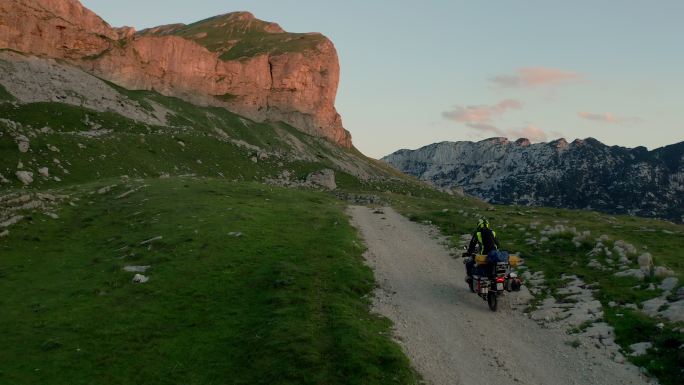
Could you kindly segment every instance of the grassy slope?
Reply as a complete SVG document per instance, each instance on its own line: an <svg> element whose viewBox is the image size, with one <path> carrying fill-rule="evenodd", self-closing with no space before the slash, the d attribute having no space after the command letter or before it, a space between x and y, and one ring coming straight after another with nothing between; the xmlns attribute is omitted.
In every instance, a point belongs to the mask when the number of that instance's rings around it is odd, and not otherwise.
<svg viewBox="0 0 684 385"><path fill-rule="evenodd" d="M0 186L0 194L45 191L70 194L76 207L61 203L56 221L39 212L22 211L28 218L11 228L9 237L0 238L0 364L0 383L113 383L293 383L416 383L416 377L405 356L389 336L389 322L370 313L368 298L374 284L371 271L362 264L360 243L343 213L344 204L323 192L279 189L249 182L276 175L281 169L293 170L298 178L325 167L335 168L325 143L283 124L258 124L219 108L203 108L153 93L117 89L149 110L153 101L171 110L170 127L149 126L117 115L56 103L0 104L0 117L22 124L18 130L30 138L30 152L20 153L6 123L0 122L0 172L12 182ZM46 165L61 182L35 175L34 183L24 188L13 175L20 160L30 171ZM149 284L132 285L132 274L120 270L125 264L152 265ZM272 154L267 160L251 161L257 151L217 139L216 127L234 139L255 145ZM284 141L283 134L296 138L316 156L316 161L296 160L293 147ZM373 186L337 169L336 174L340 187ZM95 139L79 135L95 126L112 131ZM141 183L149 186L120 200L115 197ZM165 237L148 248L138 243L157 235ZM106 185L118 185L104 196L93 192ZM360 156L353 150L338 150L350 156ZM227 236L232 230L244 233L242 237ZM39 130L47 126L53 131L45 133ZM189 174L206 178L180 177ZM55 159L68 171L60 170Z"/></svg>
<svg viewBox="0 0 684 385"><path fill-rule="evenodd" d="M128 186L112 180L69 187L66 192L79 199L77 207L63 206L56 221L40 215L13 228L11 236L0 243L0 307L4 308L0 328L0 382L7 383L105 383L358 384L413 383L415 378L398 346L388 338L390 322L370 314L368 296L374 285L372 273L362 262L362 249L343 212L344 204L320 193L280 189L257 184L234 183L216 179L172 178L128 182ZM131 284L132 274L121 270L126 265L152 265L148 284ZM124 198L113 198L121 193L144 183L147 187ZM103 186L120 184L106 195L88 194ZM163 239L141 247L140 242L161 235ZM235 230L244 233L240 238L227 235Z"/></svg>
<svg viewBox="0 0 684 385"><path fill-rule="evenodd" d="M629 353L628 345L649 340L656 347L643 356L630 359L659 378L662 384L679 384L684 378L680 365L684 360L684 353L680 347L684 344L684 335L677 330L684 325L648 317L641 313L619 306L631 303L640 306L643 301L661 295L661 290L645 290L650 283L658 284L660 280L652 277L643 282L630 278L613 277L612 272L603 272L586 266L591 258L587 254L594 246L594 239L606 234L612 241L624 240L636 246L640 252L648 251L653 254L656 265L664 265L674 270L681 283L684 279L684 261L681 257L681 251L684 244L684 226L656 220L624 216L613 217L609 215L586 211L508 206L491 206L471 198L463 197L446 198L438 194L421 198L392 194L385 195L399 211L417 221L430 221L441 228L444 233L452 236L453 247L458 247L460 235L470 233L479 217L484 215L492 221L505 248L523 255L528 266L535 271L544 271L550 290L549 294L555 294L556 289L563 286L562 274L575 274L588 283L599 283L597 295L603 305L605 320L615 327L616 341ZM576 228L580 231L591 230L591 237L578 248L571 241L573 236L561 234L540 245L528 245L525 240L535 235L539 240L539 231L546 225L554 226L559 223ZM665 327L661 332L655 325L664 321ZM607 306L610 301L618 302L618 307ZM631 268L639 268L634 261ZM523 232L517 229L524 226Z"/></svg>
<svg viewBox="0 0 684 385"><path fill-rule="evenodd" d="M269 23L256 19L240 19L240 13L232 13L199 21L189 25L180 25L173 28L164 30L162 34L170 34L183 37L194 41L213 52L220 52L222 60L233 60L255 56L264 53L278 54L292 52L315 51L317 46L326 39L322 34L294 33L270 33L266 31ZM152 31L142 31L143 34L152 34Z"/></svg>
<svg viewBox="0 0 684 385"><path fill-rule="evenodd" d="M276 189L240 181L260 180L284 169L293 170L299 179L323 167L334 167L325 155L330 151L318 140L284 125L257 124L221 109L200 107L148 92L118 90L148 109L153 101L172 111L171 127L152 127L115 115L50 102L19 106L0 102L0 115L36 129L47 125L56 132L31 137L31 152L21 155L9 135L0 135L0 172L14 182L4 192L21 188L13 173L19 160L34 170L46 164L62 183L37 178L30 190L66 189L83 198L77 208L64 207L57 223L37 213L30 228L25 222L12 228L10 238L0 239L0 247L14 257L0 260L0 306L13 311L0 340L2 346L18 346L5 357L38 357L30 365L17 358L11 366L0 367L0 377L34 381L33 367L55 356L52 371L68 373L87 382L88 377L108 375L110 383L135 382L127 366L144 373L144 379L169 372L169 362L177 359L180 378L189 383L226 383L223 374L238 367L218 360L226 356L251 370L235 375L235 383L273 382L273 373L287 369L281 356L288 357L297 370L308 370L309 380L328 383L387 383L395 371L398 383L410 383L415 379L387 335L387 323L369 315L365 298L371 283L337 203L326 194ZM590 212L501 206L490 212L482 201L438 193L377 165L390 179L366 183L336 170L337 183L346 192L381 195L403 213L417 220L431 220L449 234L469 233L476 218L483 213L497 223L506 248L522 252L531 268L545 271L552 291L561 284L560 273L574 273L601 284L600 298L604 305L609 301L637 304L660 293L632 289L638 282L628 278L619 279L586 268L588 244L578 249L563 235L538 248L524 243L533 222L540 228L561 221L570 226L627 241L654 254L657 263L675 269L681 281L684 265L677 252L684 243L682 227L646 219L607 216ZM682 353L675 349L684 341L672 329L680 326L668 324L663 332L653 333L655 320L625 309L604 307L607 321L614 325L622 347L650 338L659 350L633 360L658 375L664 383L678 383L667 375L675 373ZM293 150L275 131L284 130L300 140L317 156L318 161L289 160L285 157L254 163L250 159L254 151L216 140L215 127L231 136L274 153ZM100 186L117 182L109 178L128 175L134 178L150 178L169 173L170 180L146 179L150 186L122 201L110 199L114 196L84 195ZM242 295L256 283L279 281L277 287L291 288L288 277L303 274L308 285L299 291L267 289L264 297L242 303L235 294L213 299L208 295L225 286ZM246 335L243 323L270 323L271 340L253 355L232 338ZM154 265L151 283L136 287L129 283L131 274L120 272L121 265L128 263ZM238 240L244 247L235 255L249 256L252 265L226 261L226 245ZM303 248L305 244L347 254L348 259L321 259ZM85 350L81 345L88 347L89 366L81 378L72 367L79 357L70 348ZM319 210L323 222L338 222L341 228L314 230L315 238L304 237ZM85 118L113 131L96 139L79 136L73 132L91 130ZM329 281L331 270L315 279L311 272L329 268L339 272L344 267L354 270L344 282ZM296 307L283 318L264 318L279 301ZM312 321L310 308L326 295L333 299L323 307L327 315ZM165 239L150 250L134 246L143 238L163 234ZM382 333L378 340L365 347L354 336L365 338L364 329ZM358 325L338 324L340 311L351 308ZM129 244L137 256L118 260L112 251ZM179 241L192 223L201 231L185 244ZM51 317L20 326L18 320L39 316L45 309ZM293 231L286 241L275 234L284 225ZM241 215L234 218L221 210L242 206ZM255 241L249 235L261 226L267 234ZM245 238L226 238L228 231L244 231ZM186 317L201 319L203 328L193 328ZM229 282L216 272L236 269ZM157 287L160 278L184 283ZM198 180L176 177L187 173L210 178ZM334 351L359 351L330 358L330 345ZM52 162L57 157L69 171L67 175ZM198 354L196 361L180 354L188 349ZM58 309L72 302L78 305L75 312ZM143 361L124 359L142 350ZM103 369L112 362L122 373ZM323 344L305 348L315 337ZM300 251L303 259L295 259L290 250ZM167 355L157 362L150 357L160 353ZM108 326L101 335L98 328L103 321ZM58 153L48 150L48 143L60 149ZM234 219L241 227L224 226ZM184 287L204 293L196 297ZM261 210L271 204L280 211ZM365 157L350 149L360 162ZM24 301L17 293L34 296ZM201 227L200 218L213 226ZM201 338L202 343L191 344L193 338ZM263 272L254 271L265 262ZM109 344L98 349L96 342ZM359 370L359 377L348 377ZM31 344L16 344L25 339Z"/></svg>

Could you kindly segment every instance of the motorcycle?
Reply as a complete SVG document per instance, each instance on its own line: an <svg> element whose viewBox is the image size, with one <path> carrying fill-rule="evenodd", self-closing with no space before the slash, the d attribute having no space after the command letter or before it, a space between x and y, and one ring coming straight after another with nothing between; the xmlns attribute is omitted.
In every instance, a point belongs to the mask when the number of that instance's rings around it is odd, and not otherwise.
<svg viewBox="0 0 684 385"><path fill-rule="evenodd" d="M511 255L507 258L507 261L489 262L487 256L473 253L463 253L463 263L467 266L472 266L472 272L466 272L466 282L471 292L475 293L487 302L491 311L496 311L498 303L498 298L506 292L514 292L519 291L522 284L521 280L511 268L519 265L524 262L519 256Z"/></svg>

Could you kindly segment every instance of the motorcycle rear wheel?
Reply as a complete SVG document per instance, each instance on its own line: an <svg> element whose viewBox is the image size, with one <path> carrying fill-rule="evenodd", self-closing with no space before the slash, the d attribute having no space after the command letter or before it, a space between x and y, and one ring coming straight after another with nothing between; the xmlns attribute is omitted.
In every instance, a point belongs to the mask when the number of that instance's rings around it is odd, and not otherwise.
<svg viewBox="0 0 684 385"><path fill-rule="evenodd" d="M468 277L466 280L469 288L472 293L475 293L476 291L474 285L474 281L472 277Z"/></svg>
<svg viewBox="0 0 684 385"><path fill-rule="evenodd" d="M497 309L497 296L496 292L491 291L488 293L487 300L488 304L491 311L496 311Z"/></svg>

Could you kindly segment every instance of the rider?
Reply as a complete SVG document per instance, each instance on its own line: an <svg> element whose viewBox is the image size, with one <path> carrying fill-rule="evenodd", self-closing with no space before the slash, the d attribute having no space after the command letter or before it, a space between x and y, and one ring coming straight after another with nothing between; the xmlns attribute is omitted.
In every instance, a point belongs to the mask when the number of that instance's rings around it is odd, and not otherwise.
<svg viewBox="0 0 684 385"><path fill-rule="evenodd" d="M478 222L476 230L473 234L468 248L467 253L471 254L475 252L477 246L479 245L480 254L487 255L494 250L498 250L499 244L495 231L492 230L489 221L485 218L481 218ZM466 264L468 279L472 278L475 261L473 260Z"/></svg>

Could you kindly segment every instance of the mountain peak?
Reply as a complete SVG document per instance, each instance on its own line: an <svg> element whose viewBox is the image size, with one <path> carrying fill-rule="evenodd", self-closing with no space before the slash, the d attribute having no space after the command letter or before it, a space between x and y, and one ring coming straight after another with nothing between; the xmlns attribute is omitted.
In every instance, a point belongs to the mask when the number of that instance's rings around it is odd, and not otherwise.
<svg viewBox="0 0 684 385"><path fill-rule="evenodd" d="M520 138L513 143L516 145L522 147L527 147L531 145L531 143L529 139L525 138Z"/></svg>
<svg viewBox="0 0 684 385"><path fill-rule="evenodd" d="M505 137L492 137L483 140L479 143L501 144L507 144L509 143L509 139Z"/></svg>
<svg viewBox="0 0 684 385"><path fill-rule="evenodd" d="M568 147L568 143L565 138L559 138L559 139L549 142L550 145L560 150L565 149Z"/></svg>

